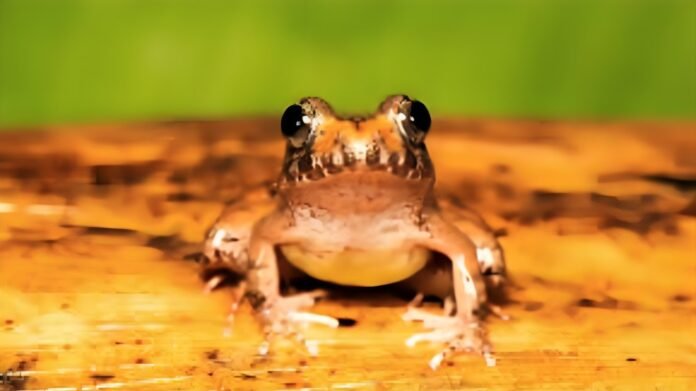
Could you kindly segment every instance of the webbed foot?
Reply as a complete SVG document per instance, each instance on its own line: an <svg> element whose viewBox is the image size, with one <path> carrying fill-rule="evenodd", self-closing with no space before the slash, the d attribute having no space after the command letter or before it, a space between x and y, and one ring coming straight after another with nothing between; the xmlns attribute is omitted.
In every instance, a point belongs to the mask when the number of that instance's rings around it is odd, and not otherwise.
<svg viewBox="0 0 696 391"><path fill-rule="evenodd" d="M277 298L273 303L264 303L258 314L264 325L265 339L258 351L261 356L268 355L273 339L278 336L289 337L294 337L298 343L302 344L311 356L316 356L318 352L318 345L316 341L306 339L302 331L305 326L311 324L319 324L333 328L337 328L339 324L337 319L327 316L304 311L304 310L313 306L318 298L325 296L326 292L319 290Z"/></svg>
<svg viewBox="0 0 696 391"><path fill-rule="evenodd" d="M458 352L471 352L480 353L488 366L495 366L496 361L492 353L492 348L487 338L486 331L478 321L462 319L456 316L432 314L410 306L406 313L401 317L405 320L422 322L425 328L431 331L415 334L406 340L406 345L412 347L421 342L445 343L446 347L430 359L429 365L433 370L437 369L444 359Z"/></svg>

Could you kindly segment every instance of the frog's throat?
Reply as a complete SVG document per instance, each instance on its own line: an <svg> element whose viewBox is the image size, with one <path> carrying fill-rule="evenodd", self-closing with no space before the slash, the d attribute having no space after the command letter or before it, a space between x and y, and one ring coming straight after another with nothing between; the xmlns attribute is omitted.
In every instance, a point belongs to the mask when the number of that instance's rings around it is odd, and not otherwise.
<svg viewBox="0 0 696 391"><path fill-rule="evenodd" d="M401 249L371 250L346 250L339 252L327 252L311 251L298 245L284 245L279 248L289 262L311 276L320 280L342 285L368 287L379 286L402 281L415 274L425 266L430 257L430 251L424 248L416 247L406 250Z"/></svg>

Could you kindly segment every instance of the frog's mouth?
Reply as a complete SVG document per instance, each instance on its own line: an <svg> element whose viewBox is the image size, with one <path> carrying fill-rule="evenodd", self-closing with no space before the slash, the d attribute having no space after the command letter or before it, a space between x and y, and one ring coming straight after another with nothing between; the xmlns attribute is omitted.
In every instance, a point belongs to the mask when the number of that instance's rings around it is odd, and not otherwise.
<svg viewBox="0 0 696 391"><path fill-rule="evenodd" d="M289 263L316 279L342 285L364 287L374 287L403 281L417 273L427 264L431 254L429 250L421 247L415 247L409 250L394 250L390 249L368 250L347 250L340 252L327 252L311 251L299 245L282 245L279 249Z"/></svg>

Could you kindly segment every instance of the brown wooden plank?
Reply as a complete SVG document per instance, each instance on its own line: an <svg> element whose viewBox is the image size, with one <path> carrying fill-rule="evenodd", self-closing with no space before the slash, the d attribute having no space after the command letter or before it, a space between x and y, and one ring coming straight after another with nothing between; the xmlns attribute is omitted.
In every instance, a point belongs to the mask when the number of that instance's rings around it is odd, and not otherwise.
<svg viewBox="0 0 696 391"><path fill-rule="evenodd" d="M230 336L224 333L230 292L223 289L204 296L197 265L184 256L197 251L203 233L227 201L234 200L249 189L262 187L276 176L283 143L273 121L231 121L97 126L0 134L0 371L19 370L25 378L7 377L6 389L142 389L146 390L273 389L513 389L678 390L696 389L696 260L696 181L696 140L693 135L694 124L607 124L522 121L451 120L437 121L428 144L438 170L440 195L480 210L494 226L508 231L503 240L513 281L504 310L514 317L511 321L489 320L490 333L497 350L498 366L488 369L480 357L461 355L434 373L425 365L437 346L406 347L403 340L420 329L399 319L406 301L383 293L378 296L341 294L320 304L316 311L358 321L354 326L331 330L312 328L306 333L321 343L321 356L312 359L290 342L280 347L270 359L254 355L261 337L247 307L241 308Z"/></svg>

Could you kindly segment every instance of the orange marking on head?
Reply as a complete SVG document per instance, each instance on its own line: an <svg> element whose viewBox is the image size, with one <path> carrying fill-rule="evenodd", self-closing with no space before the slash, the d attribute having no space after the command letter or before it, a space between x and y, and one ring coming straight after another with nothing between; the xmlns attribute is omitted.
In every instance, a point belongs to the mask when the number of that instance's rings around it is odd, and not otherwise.
<svg viewBox="0 0 696 391"><path fill-rule="evenodd" d="M319 154L328 153L335 147L335 141L341 133L346 121L342 121L334 118L326 118L319 128L313 144L313 152Z"/></svg>
<svg viewBox="0 0 696 391"><path fill-rule="evenodd" d="M404 143L399 131L395 127L394 123L385 115L379 115L374 118L369 120L370 125L369 126L375 129L374 134L378 134L382 139L389 152L402 152L404 149Z"/></svg>

